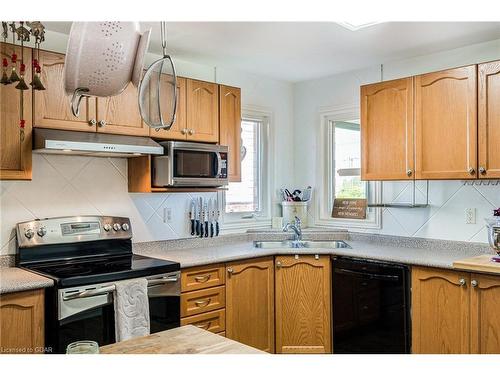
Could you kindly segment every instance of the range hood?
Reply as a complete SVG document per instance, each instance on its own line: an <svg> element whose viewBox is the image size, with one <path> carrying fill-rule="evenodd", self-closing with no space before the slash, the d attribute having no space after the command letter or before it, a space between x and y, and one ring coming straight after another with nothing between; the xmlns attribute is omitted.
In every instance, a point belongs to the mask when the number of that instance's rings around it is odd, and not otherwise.
<svg viewBox="0 0 500 375"><path fill-rule="evenodd" d="M162 155L164 151L163 147L148 137L141 137L84 132L35 128L33 131L34 135L33 152L38 153L54 154L77 155L112 157L133 157L150 154Z"/></svg>

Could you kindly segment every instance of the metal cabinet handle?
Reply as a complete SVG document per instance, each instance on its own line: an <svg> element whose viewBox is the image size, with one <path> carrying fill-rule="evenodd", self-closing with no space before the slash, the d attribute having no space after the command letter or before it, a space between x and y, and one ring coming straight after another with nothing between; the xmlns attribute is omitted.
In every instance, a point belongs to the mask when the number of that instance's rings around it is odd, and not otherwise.
<svg viewBox="0 0 500 375"><path fill-rule="evenodd" d="M466 280L464 278L460 278L462 279L459 279L459 285L461 286L465 286L466 284Z"/></svg>
<svg viewBox="0 0 500 375"><path fill-rule="evenodd" d="M230 275L231 274L233 273L233 269L232 268L228 268L227 271Z"/></svg>
<svg viewBox="0 0 500 375"><path fill-rule="evenodd" d="M107 126L105 125L107 124L105 120L99 120L98 122L98 126L101 127Z"/></svg>
<svg viewBox="0 0 500 375"><path fill-rule="evenodd" d="M477 287L479 283L478 282L477 280L472 280L471 282L471 286L475 288L476 287Z"/></svg>
<svg viewBox="0 0 500 375"><path fill-rule="evenodd" d="M202 324L196 324L195 326L198 328L208 330L210 327L211 323L210 321Z"/></svg>
<svg viewBox="0 0 500 375"><path fill-rule="evenodd" d="M188 134L187 133L187 129L185 128L181 130L181 134L184 135Z"/></svg>
<svg viewBox="0 0 500 375"><path fill-rule="evenodd" d="M211 298L206 298L208 299L195 301L195 305L198 307L204 307L208 305L211 301Z"/></svg>
<svg viewBox="0 0 500 375"><path fill-rule="evenodd" d="M479 171L482 175L486 174L486 168L481 166L479 169Z"/></svg>
<svg viewBox="0 0 500 375"><path fill-rule="evenodd" d="M88 125L91 126L95 126L97 123L96 119L91 119L88 121Z"/></svg>
<svg viewBox="0 0 500 375"><path fill-rule="evenodd" d="M471 167L468 169L468 173L471 175L474 175L475 173L475 169Z"/></svg>
<svg viewBox="0 0 500 375"><path fill-rule="evenodd" d="M196 282L202 283L206 282L210 279L211 275L209 274L201 276L195 276L194 278Z"/></svg>
<svg viewBox="0 0 500 375"><path fill-rule="evenodd" d="M276 265L277 268L281 268L282 266L282 264L279 260L278 262L277 260Z"/></svg>
<svg viewBox="0 0 500 375"><path fill-rule="evenodd" d="M189 135L194 135L195 133L194 129L189 129L188 132Z"/></svg>
<svg viewBox="0 0 500 375"><path fill-rule="evenodd" d="M409 169L406 171L406 175L409 177L411 177L413 172L411 169Z"/></svg>

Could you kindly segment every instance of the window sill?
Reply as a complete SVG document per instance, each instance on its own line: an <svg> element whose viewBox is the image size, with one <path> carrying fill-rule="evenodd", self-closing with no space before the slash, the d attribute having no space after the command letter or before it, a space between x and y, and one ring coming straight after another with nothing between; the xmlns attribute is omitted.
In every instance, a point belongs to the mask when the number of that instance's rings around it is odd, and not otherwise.
<svg viewBox="0 0 500 375"><path fill-rule="evenodd" d="M256 219L242 219L228 222L224 222L222 230L224 234L229 234L245 232L250 229L267 229L271 228L271 219L264 218L266 219L254 220Z"/></svg>

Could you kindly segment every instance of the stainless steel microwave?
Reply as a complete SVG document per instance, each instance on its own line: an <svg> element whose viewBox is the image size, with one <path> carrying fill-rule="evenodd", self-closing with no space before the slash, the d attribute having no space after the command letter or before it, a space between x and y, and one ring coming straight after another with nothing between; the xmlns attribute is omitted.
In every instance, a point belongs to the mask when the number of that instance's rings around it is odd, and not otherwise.
<svg viewBox="0 0 500 375"><path fill-rule="evenodd" d="M154 187L220 187L228 184L228 147L219 145L200 143L173 141L159 142L164 147L165 153L161 156L154 156L152 159L152 181Z"/></svg>

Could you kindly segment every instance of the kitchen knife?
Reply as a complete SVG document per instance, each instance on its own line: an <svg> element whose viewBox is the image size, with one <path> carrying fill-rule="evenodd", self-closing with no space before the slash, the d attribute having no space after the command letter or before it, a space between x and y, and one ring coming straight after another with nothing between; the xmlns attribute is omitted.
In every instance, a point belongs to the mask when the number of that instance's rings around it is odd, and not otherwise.
<svg viewBox="0 0 500 375"><path fill-rule="evenodd" d="M195 203L193 199L191 202L190 216L191 226L191 236L194 236L195 234L195 220L196 212Z"/></svg>
<svg viewBox="0 0 500 375"><path fill-rule="evenodd" d="M220 215L219 204L218 199L217 201L215 211L215 235L218 236L219 236L220 229L219 222Z"/></svg>
<svg viewBox="0 0 500 375"><path fill-rule="evenodd" d="M209 235L209 216L210 214L208 206L208 202L205 202L204 205L204 219L205 227L204 229L205 237L208 237Z"/></svg>
<svg viewBox="0 0 500 375"><path fill-rule="evenodd" d="M195 226L195 232L196 236L199 236L200 234L200 228L201 212L198 208L197 203L198 205L198 203L197 199L193 199L194 204L195 208L196 215Z"/></svg>
<svg viewBox="0 0 500 375"><path fill-rule="evenodd" d="M210 237L213 237L214 235L214 229L215 211L215 201L214 199L210 199L209 204L209 212L210 230Z"/></svg>
<svg viewBox="0 0 500 375"><path fill-rule="evenodd" d="M200 221L200 236L201 238L204 237L204 229L205 213L203 210L203 199L201 196L199 199Z"/></svg>

